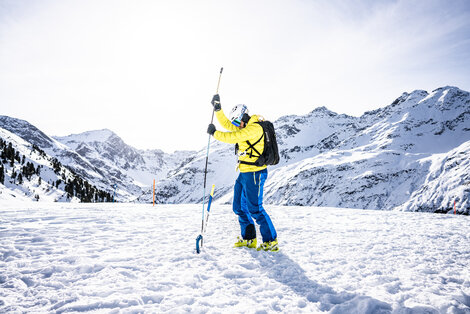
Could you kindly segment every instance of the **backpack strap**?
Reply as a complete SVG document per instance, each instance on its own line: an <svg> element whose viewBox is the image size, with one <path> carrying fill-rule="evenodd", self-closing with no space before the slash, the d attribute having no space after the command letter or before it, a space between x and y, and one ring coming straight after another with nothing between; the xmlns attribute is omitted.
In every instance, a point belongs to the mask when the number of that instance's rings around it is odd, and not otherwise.
<svg viewBox="0 0 470 314"><path fill-rule="evenodd" d="M264 135L264 131L263 134L255 143L251 144L250 141L246 141L246 143L250 146L242 153L244 153L250 149L251 149L251 151L249 155L251 159L253 156L253 151L257 153L259 155L253 157L258 157L258 158L262 155L254 146L260 142L263 139ZM251 162L238 160L239 165L240 164L253 165L257 165L256 162Z"/></svg>
<svg viewBox="0 0 470 314"><path fill-rule="evenodd" d="M254 162L240 161L239 159L238 163L241 164L252 165L256 165L256 162Z"/></svg>
<svg viewBox="0 0 470 314"><path fill-rule="evenodd" d="M263 131L263 135L253 144L250 143L250 141L246 141L246 142L249 146L245 151L245 152L251 149L250 155L250 159L253 155L253 151L257 153L259 155L254 157L258 157L262 155L261 154L255 147L255 145L256 145L262 140L264 136L264 132Z"/></svg>

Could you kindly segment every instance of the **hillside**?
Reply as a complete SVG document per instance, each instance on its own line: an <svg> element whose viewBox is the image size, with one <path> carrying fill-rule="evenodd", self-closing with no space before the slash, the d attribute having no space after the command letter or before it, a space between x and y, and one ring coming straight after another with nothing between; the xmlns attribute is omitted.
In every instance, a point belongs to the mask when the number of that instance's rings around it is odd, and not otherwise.
<svg viewBox="0 0 470 314"><path fill-rule="evenodd" d="M85 180L91 182L102 190L114 192L114 185L116 185L116 198L120 201L133 201L152 185L153 179L161 180L170 170L175 168L195 152L188 151L178 151L172 154L167 154L160 150L138 150L126 144L120 137L110 130L104 130L90 131L79 134L74 134L63 137L50 137L27 121L5 116L0 116L0 128L9 134L13 134L22 140L20 146L24 146L24 152L30 151L34 145L45 152L50 158L54 158Z"/></svg>
<svg viewBox="0 0 470 314"><path fill-rule="evenodd" d="M419 90L403 94L388 106L367 112L358 117L335 113L322 106L303 116L291 115L274 120L281 158L279 165L269 167L269 175L264 191L266 204L341 207L369 209L441 212L453 211L454 203L458 213L470 213L469 195L470 191L469 163L470 151L470 94L456 87L446 86L430 92ZM110 191L116 183L118 200L123 201L151 202L153 194L151 187L154 178L157 182L156 198L158 203L202 203L206 146L197 152L183 151L167 154L160 150L138 150L127 144L115 133L107 129L51 138L25 121L0 115L0 127L16 135L31 146L35 145L99 188ZM207 180L209 186L215 183L217 203L230 204L233 184L237 176L235 155L233 146L211 140Z"/></svg>
<svg viewBox="0 0 470 314"><path fill-rule="evenodd" d="M470 131L470 94L455 87L442 87L430 93L420 90L403 94L388 106L366 113L360 117L340 115L321 107L304 116L285 116L275 121L281 157L280 163L269 170L269 175L265 188L265 204L347 207L351 208L442 212L451 211L455 200L460 213L470 213L468 198L470 191L468 170ZM173 173L159 186L157 194L162 202L200 202L202 197L200 185L205 151L201 150L192 161ZM211 147L208 180L209 184L215 184L219 202L231 203L231 187L236 176L233 149L230 145L215 142Z"/></svg>
<svg viewBox="0 0 470 314"><path fill-rule="evenodd" d="M168 172L180 165L183 161L194 153L190 151L178 151L172 154L167 154L160 150L139 150L127 144L116 134L108 129L104 129L61 137L53 137L59 142L69 149L78 153L81 157L89 162L94 168L99 169L102 177L113 184L117 184L118 188L118 194L121 201L133 201L152 185L154 179L159 180L166 177ZM74 168L79 166L73 163L69 165Z"/></svg>
<svg viewBox="0 0 470 314"><path fill-rule="evenodd" d="M4 129L0 128L0 200L24 200L47 201L56 202L60 201L73 202L97 202L112 201L112 196L108 191L99 189L93 184L79 176L74 171L63 165L55 158L51 157L36 145L32 145L16 135Z"/></svg>

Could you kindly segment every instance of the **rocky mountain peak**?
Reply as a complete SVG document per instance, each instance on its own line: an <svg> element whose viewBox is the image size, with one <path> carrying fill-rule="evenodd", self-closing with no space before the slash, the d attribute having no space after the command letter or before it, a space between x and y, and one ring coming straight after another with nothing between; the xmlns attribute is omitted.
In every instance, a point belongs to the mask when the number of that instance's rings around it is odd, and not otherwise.
<svg viewBox="0 0 470 314"><path fill-rule="evenodd" d="M28 122L27 121L7 116L0 116L0 127L20 136L20 137L29 142L45 149L49 148L53 146L53 140L48 136L33 125Z"/></svg>
<svg viewBox="0 0 470 314"><path fill-rule="evenodd" d="M430 93L420 90L404 93L388 106L367 112L359 118L335 113L324 107L319 107L307 114L283 116L274 122L281 158L280 164L269 168L270 177L265 186L265 204L300 205L380 209L395 209L429 211L447 211L452 200L462 201L462 212L469 212L470 203L466 202L469 196L468 183L470 152L470 94L452 86L444 86ZM109 129L102 129L58 138L63 144L54 141L55 148L50 150L57 158L95 182L102 182L102 186L118 185L118 195L124 200L150 201L152 196L149 185L157 178L157 198L159 202L182 203L202 202L200 188L205 163L206 149L195 152L176 152L170 155L158 150L138 150L124 143L122 139ZM235 172L236 159L231 145L214 142L210 152L207 182L216 186L217 202L230 202ZM40 134L24 121L0 116L0 122L25 137ZM28 131L22 133L21 128L27 127ZM426 193L432 197L420 197ZM70 148L65 152L61 147Z"/></svg>
<svg viewBox="0 0 470 314"><path fill-rule="evenodd" d="M100 130L96 130L88 131L76 134L71 134L67 136L54 136L55 139L61 142L66 142L70 146L77 146L81 144L102 144L113 141L114 142L118 141L122 141L114 132L108 129L104 129Z"/></svg>
<svg viewBox="0 0 470 314"><path fill-rule="evenodd" d="M308 116L315 115L323 115L334 116L338 115L338 114L328 109L325 106L321 106L316 108L308 114Z"/></svg>

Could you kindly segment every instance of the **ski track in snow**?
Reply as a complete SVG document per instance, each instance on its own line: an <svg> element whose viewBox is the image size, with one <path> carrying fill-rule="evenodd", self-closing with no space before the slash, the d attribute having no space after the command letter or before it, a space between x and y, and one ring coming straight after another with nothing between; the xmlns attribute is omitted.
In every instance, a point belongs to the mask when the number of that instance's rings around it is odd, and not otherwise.
<svg viewBox="0 0 470 314"><path fill-rule="evenodd" d="M300 313L470 313L470 218L464 216L308 207L266 206L278 231L281 251L276 253L231 248L240 228L230 206L213 205L203 250L199 255L194 253L196 236L200 233L201 205L167 205L105 204L13 203L3 202L0 207L0 312L51 312L56 313L91 311L111 313L148 312L187 312L204 313L227 312L266 313L277 312Z"/></svg>

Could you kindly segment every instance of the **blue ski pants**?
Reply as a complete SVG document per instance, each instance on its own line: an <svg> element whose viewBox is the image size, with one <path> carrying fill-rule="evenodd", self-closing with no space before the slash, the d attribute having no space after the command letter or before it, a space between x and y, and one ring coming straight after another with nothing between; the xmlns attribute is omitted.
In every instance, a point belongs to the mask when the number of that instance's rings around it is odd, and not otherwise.
<svg viewBox="0 0 470 314"><path fill-rule="evenodd" d="M268 173L266 168L263 171L240 173L235 183L234 189L233 206L233 211L237 214L241 229L241 234L243 239L247 239L246 234L247 227L250 227L255 233L253 218L260 227L260 232L262 236L263 242L272 241L277 238L277 233L269 216L264 209L262 205L263 201L263 189ZM248 239L253 237L249 236Z"/></svg>

